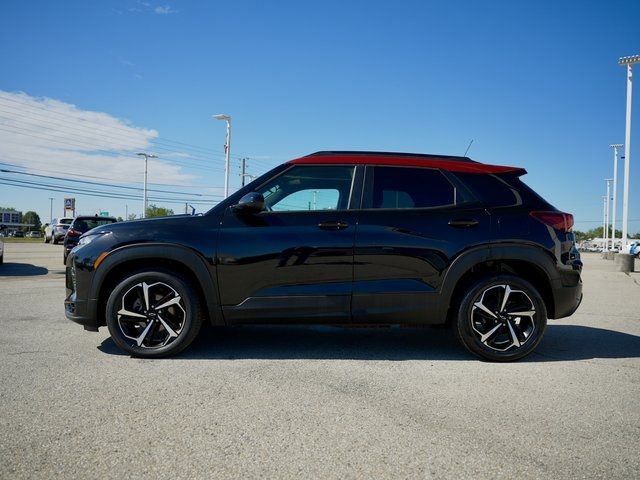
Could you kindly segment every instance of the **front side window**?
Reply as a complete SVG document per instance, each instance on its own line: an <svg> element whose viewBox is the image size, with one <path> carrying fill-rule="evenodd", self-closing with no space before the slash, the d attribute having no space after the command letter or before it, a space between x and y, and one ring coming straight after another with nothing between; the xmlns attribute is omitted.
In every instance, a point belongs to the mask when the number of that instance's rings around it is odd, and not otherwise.
<svg viewBox="0 0 640 480"><path fill-rule="evenodd" d="M333 210L347 209L349 204L349 198L353 181L354 166L297 166L290 169L261 187L259 190L265 198L265 207L267 211L283 212L288 211Z"/></svg>
<svg viewBox="0 0 640 480"><path fill-rule="evenodd" d="M373 174L368 176L372 184L369 190L368 199L364 208L388 209L429 208L451 205L455 204L455 188L439 170L424 168L389 167L373 166Z"/></svg>

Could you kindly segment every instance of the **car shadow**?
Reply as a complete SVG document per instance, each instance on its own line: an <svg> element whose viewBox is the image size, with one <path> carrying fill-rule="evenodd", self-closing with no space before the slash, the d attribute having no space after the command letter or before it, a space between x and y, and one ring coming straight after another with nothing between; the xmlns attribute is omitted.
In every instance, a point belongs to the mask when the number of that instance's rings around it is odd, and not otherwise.
<svg viewBox="0 0 640 480"><path fill-rule="evenodd" d="M184 359L267 359L271 360L310 359L377 360L401 361L406 360L466 360L475 359L453 337L450 331L443 329L419 328L357 328L282 326L242 326L244 327L212 328L202 333L190 348L173 358ZM531 362L570 361L598 358L640 358L640 337L610 330L576 325L549 325L542 342L535 351L522 361ZM114 355L125 355L109 337L98 348L104 353Z"/></svg>
<svg viewBox="0 0 640 480"><path fill-rule="evenodd" d="M4 262L0 267L0 277L5 276L11 277L26 276L34 276L45 275L49 273L48 269L43 267L37 266L30 264L22 263L18 263Z"/></svg>

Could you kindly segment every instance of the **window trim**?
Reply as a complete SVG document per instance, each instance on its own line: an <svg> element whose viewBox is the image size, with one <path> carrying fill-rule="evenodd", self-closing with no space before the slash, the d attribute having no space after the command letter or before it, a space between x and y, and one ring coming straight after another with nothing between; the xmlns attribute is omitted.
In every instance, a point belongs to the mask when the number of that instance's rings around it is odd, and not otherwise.
<svg viewBox="0 0 640 480"><path fill-rule="evenodd" d="M387 165L367 164L365 168L364 185L360 210L369 212L370 211L425 211L454 208L467 203L466 201L459 201L460 196L457 190L458 188L440 168L400 165ZM435 171L439 172L443 177L452 187L454 194L454 203L445 204L436 206L426 207L381 208L370 206L365 207L365 205L373 205L373 177L375 168L417 169Z"/></svg>
<svg viewBox="0 0 640 480"><path fill-rule="evenodd" d="M264 182L256 187L255 191L261 190L264 186L273 181L274 181L294 168L323 167L336 167L341 166L353 168L354 172L352 176L352 181L349 190L349 197L346 202L347 206L347 209L319 210L302 210L264 211L257 213L257 215L290 214L302 214L317 213L338 212L346 212L355 210L360 208L353 208L352 205L353 193L357 191L358 187L354 187L356 180L359 176L358 173L361 169L359 165L345 163L343 164L293 164L275 176L268 179Z"/></svg>

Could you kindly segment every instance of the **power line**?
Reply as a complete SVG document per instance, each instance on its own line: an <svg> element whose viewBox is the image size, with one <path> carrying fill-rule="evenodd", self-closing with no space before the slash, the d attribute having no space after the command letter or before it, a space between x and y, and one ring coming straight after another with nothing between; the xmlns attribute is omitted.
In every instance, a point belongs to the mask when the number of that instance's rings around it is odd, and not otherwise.
<svg viewBox="0 0 640 480"><path fill-rule="evenodd" d="M43 127L52 133L45 132L45 134L53 135L58 139L63 138L67 138L66 135L83 130L83 125L66 126L60 122L54 123L35 117L15 113L0 109L0 111L13 116L9 117L4 116L0 116L0 119L4 119L22 123L30 127ZM116 142L137 141L152 142L155 140L145 138L142 134L137 137L128 135L116 136L105 133L103 129L97 130L96 128L84 127L87 133L95 135L99 133L100 137L110 139ZM198 153L194 155L187 153L190 160L211 164L211 158L207 157L201 157L202 153ZM178 155L185 152L175 152L176 148L168 148L154 145L154 149L167 152L173 155ZM15 123L10 125L4 124L8 127L19 128L31 132L40 132L40 130L31 130ZM38 124L30 123L23 120L15 120L14 116L25 118L32 119L40 123ZM57 132L66 136L55 135ZM138 144L133 150L141 146ZM213 153L209 155L219 155ZM68 129L64 130L65 126ZM115 151L115 148L110 149Z"/></svg>
<svg viewBox="0 0 640 480"><path fill-rule="evenodd" d="M7 173L25 175L57 180L68 182L87 184L132 190L140 191L144 190L142 188L113 184L109 184L101 182L96 182L85 180L79 180L61 177L46 175L24 172L0 168L0 172ZM157 189L148 189L148 191L173 194L178 195L191 195L199 197L223 197L220 195L204 194L184 192L180 192Z"/></svg>
<svg viewBox="0 0 640 480"><path fill-rule="evenodd" d="M117 199L128 200L141 200L141 197L128 194L82 189L75 187L66 187L62 185L49 184L45 184L20 180L11 179L0 177L0 184L18 187L59 192L76 194L97 197ZM201 199L180 199L160 197L150 197L149 200L176 204L183 204L186 202L197 204L218 204L219 200L213 200L209 201Z"/></svg>
<svg viewBox="0 0 640 480"><path fill-rule="evenodd" d="M216 189L221 189L224 187L218 187L207 185L197 184L193 185L183 184L176 184L162 183L148 182L149 185L154 185L170 187L193 188ZM60 173L56 170L52 170L42 169L0 161L0 165L18 168L27 169L31 171L49 173ZM91 175L85 175L74 173L69 173L68 176L72 178L78 177L104 180L116 182L120 180L113 178ZM27 159L23 157L19 157L12 155L12 157L18 159L18 160L31 161L31 159ZM125 184L132 184L136 182L119 182ZM141 174L143 172L136 172Z"/></svg>
<svg viewBox="0 0 640 480"><path fill-rule="evenodd" d="M115 149L100 146L86 142L64 140L60 140L60 137L51 138L40 135L35 135L33 130L26 129L22 127L17 127L12 125L8 126L17 130L10 130L0 127L0 130L9 133L22 135L43 140L48 142L52 142L66 146L70 146L80 148L82 152L93 151L109 153L115 153ZM181 159L179 160L175 159L163 158L161 160L168 164L174 164L181 166L208 171L220 171L219 167L196 165L190 163L186 160ZM121 150L115 158L122 157L126 157L129 155L123 155ZM9 140L4 140L19 145L23 145L22 143ZM40 148L47 148L40 146L36 146ZM20 131L21 129L26 131Z"/></svg>

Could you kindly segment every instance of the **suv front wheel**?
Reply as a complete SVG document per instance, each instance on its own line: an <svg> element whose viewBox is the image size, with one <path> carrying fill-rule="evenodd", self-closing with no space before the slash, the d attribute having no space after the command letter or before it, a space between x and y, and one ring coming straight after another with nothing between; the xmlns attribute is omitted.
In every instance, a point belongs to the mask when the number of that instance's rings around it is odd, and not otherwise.
<svg viewBox="0 0 640 480"><path fill-rule="evenodd" d="M154 358L175 355L190 345L200 331L202 320L202 311L201 302L197 291L189 280L179 275L163 271L143 271L128 276L115 287L108 300L106 311L106 322L113 341L121 348L136 357Z"/></svg>
<svg viewBox="0 0 640 480"><path fill-rule="evenodd" d="M484 359L492 361L512 361L522 358L534 350L541 340L547 323L547 314L544 302L540 294L532 284L518 277L510 275L498 275L479 279L467 289L459 303L453 325L457 338L470 352Z"/></svg>

